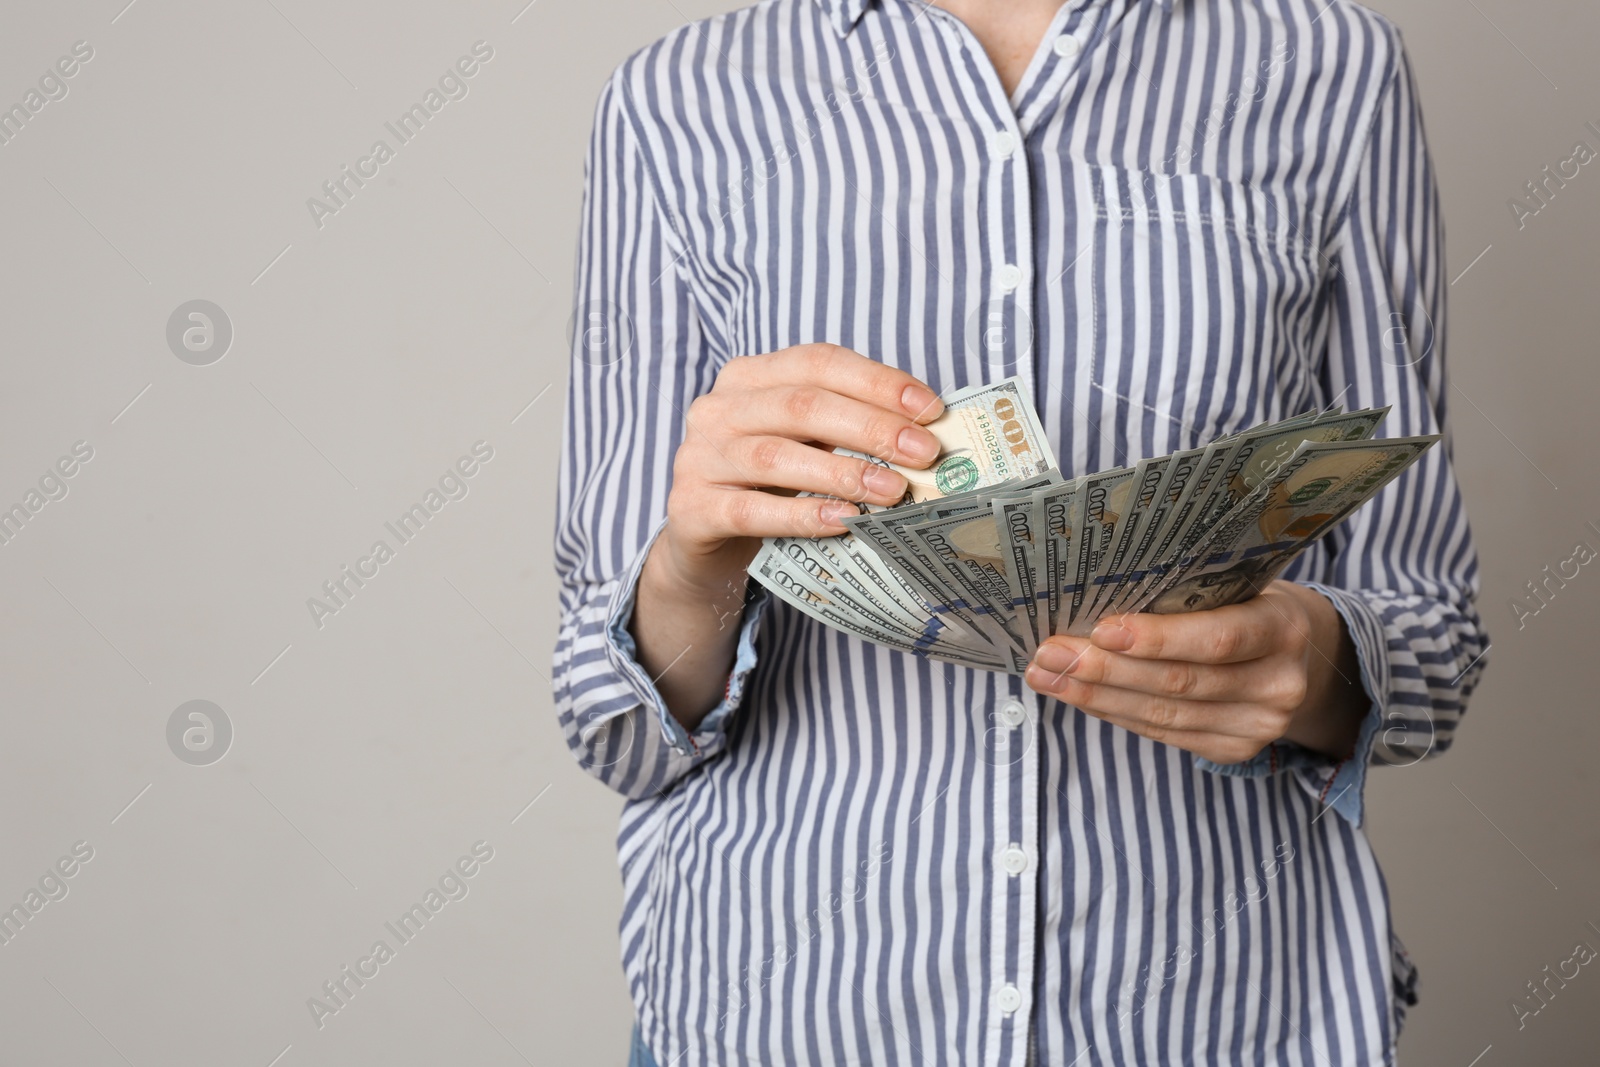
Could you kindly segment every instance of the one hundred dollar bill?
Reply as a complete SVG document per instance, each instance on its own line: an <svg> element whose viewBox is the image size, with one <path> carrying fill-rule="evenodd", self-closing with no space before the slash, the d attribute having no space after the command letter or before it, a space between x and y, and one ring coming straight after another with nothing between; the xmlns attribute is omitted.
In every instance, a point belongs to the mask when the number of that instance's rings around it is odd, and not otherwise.
<svg viewBox="0 0 1600 1067"><path fill-rule="evenodd" d="M1159 585L1145 592L1138 608L1158 613L1201 610L1236 603L1258 593L1304 548L1376 494L1439 440L1438 434L1420 437L1358 441L1304 442L1277 469L1230 512Z"/></svg>
<svg viewBox="0 0 1600 1067"><path fill-rule="evenodd" d="M1055 454L1035 413L1032 401L1020 379L1015 377L993 383L962 389L945 398L945 408L941 416L925 427L939 441L940 453L926 470L888 464L907 478L911 501L922 502L1053 470L1056 466Z"/></svg>

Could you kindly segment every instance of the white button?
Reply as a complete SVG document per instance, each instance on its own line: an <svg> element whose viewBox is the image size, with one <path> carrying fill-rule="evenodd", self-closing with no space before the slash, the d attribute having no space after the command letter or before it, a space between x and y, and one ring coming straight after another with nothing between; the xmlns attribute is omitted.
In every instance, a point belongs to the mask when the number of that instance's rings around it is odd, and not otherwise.
<svg viewBox="0 0 1600 1067"><path fill-rule="evenodd" d="M990 141L990 150L994 158L1002 160L1010 157L1016 149L1017 143L1015 136L1009 130L999 130L992 135Z"/></svg>
<svg viewBox="0 0 1600 1067"><path fill-rule="evenodd" d="M1006 725L1014 728L1023 724L1026 720L1026 709L1020 702L1013 700L1008 700L1001 704L998 710L999 717Z"/></svg>
<svg viewBox="0 0 1600 1067"><path fill-rule="evenodd" d="M1022 995L1016 986L1008 983L999 990L996 999L997 1004L1001 1010L1007 1014L1013 1013L1022 1005Z"/></svg>
<svg viewBox="0 0 1600 1067"><path fill-rule="evenodd" d="M1001 862L1006 871L1013 876L1018 875L1028 867L1028 857L1025 851L1015 844L1011 844L1000 854Z"/></svg>
<svg viewBox="0 0 1600 1067"><path fill-rule="evenodd" d="M1081 46L1077 38L1069 35L1061 35L1053 43L1053 51L1062 58L1072 58L1079 53Z"/></svg>
<svg viewBox="0 0 1600 1067"><path fill-rule="evenodd" d="M1002 291L1010 293L1019 287L1022 280L1022 269L1015 264L1005 264L998 269L996 276L996 281Z"/></svg>

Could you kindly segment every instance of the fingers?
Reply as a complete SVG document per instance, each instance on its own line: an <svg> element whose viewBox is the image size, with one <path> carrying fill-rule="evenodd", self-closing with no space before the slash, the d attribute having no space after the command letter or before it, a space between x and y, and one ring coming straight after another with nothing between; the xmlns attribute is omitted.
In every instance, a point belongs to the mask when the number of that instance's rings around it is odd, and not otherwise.
<svg viewBox="0 0 1600 1067"><path fill-rule="evenodd" d="M1262 595L1239 604L1184 614L1163 615L1140 613L1108 617L1097 625L1089 638L1096 647L1141 659L1182 661L1214 664L1247 662L1270 654L1280 649L1286 620L1275 603Z"/></svg>
<svg viewBox="0 0 1600 1067"><path fill-rule="evenodd" d="M775 353L746 357L730 361L719 378L733 371L733 384L767 387L824 384L832 391L859 399L880 409L905 415L915 422L926 423L941 415L944 407L936 394L923 383L905 371L890 367L840 346L828 344L808 344L785 349Z"/></svg>
<svg viewBox="0 0 1600 1067"><path fill-rule="evenodd" d="M908 466L923 467L938 455L938 439L907 416L834 391L831 384L778 385L755 394L733 394L716 407L716 415L724 434L781 436L800 441L814 441L829 447L842 447Z"/></svg>
<svg viewBox="0 0 1600 1067"><path fill-rule="evenodd" d="M1089 684L1105 685L1162 697L1199 701L1228 701L1248 698L1255 669L1253 665L1211 664L1177 660L1142 660L1126 654L1108 652L1081 638L1055 636L1041 644L1033 660L1044 676L1066 678Z"/></svg>
<svg viewBox="0 0 1600 1067"><path fill-rule="evenodd" d="M1271 740L1282 735L1287 713L1251 703L1210 702L1154 696L1149 693L1082 681L1070 675L1052 675L1036 665L1029 669L1025 680L1031 688L1150 739L1196 751L1194 742L1201 736L1254 743L1257 751Z"/></svg>
<svg viewBox="0 0 1600 1067"><path fill-rule="evenodd" d="M792 536L817 537L843 533L847 529L839 520L844 516L857 513L858 509L848 502L821 497L791 497L755 490L709 490L670 497L668 503L668 525L693 542L710 543L733 537L759 538Z"/></svg>
<svg viewBox="0 0 1600 1067"><path fill-rule="evenodd" d="M770 487L834 496L846 500L888 506L896 503L906 494L907 480L896 471L867 461L834 453L782 437L759 436L737 438L730 442L726 459L727 477L720 479L735 484Z"/></svg>
<svg viewBox="0 0 1600 1067"><path fill-rule="evenodd" d="M914 377L838 346L819 344L730 360L720 370L713 388L688 405L684 439L675 453L668 510L675 536L699 551L715 551L730 538L785 536L828 536L846 531L839 519L860 510L846 501L889 506L903 498L908 486L902 474L856 456L833 454L836 447L908 468L923 468L938 456L939 441L921 425L943 414L937 395ZM795 498L795 493L820 495Z"/></svg>

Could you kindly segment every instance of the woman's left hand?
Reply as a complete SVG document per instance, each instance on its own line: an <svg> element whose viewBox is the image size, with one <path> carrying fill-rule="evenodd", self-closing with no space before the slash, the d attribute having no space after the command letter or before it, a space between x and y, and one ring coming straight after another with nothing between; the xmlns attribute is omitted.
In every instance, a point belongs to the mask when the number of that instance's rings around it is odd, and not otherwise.
<svg viewBox="0 0 1600 1067"><path fill-rule="evenodd" d="M1279 739L1292 741L1340 760L1351 756L1368 701L1361 687L1357 655L1340 616L1328 599L1310 587L1279 580L1251 600L1221 608L1184 614L1131 614L1104 618L1088 638L1057 635L1042 643L1024 679L1031 688L1155 741L1175 746L1222 765L1246 761Z"/></svg>

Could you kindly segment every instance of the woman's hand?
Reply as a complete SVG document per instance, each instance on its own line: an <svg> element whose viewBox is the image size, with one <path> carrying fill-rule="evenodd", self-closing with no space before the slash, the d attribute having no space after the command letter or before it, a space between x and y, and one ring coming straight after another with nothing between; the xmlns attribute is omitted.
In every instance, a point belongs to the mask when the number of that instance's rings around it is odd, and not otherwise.
<svg viewBox="0 0 1600 1067"><path fill-rule="evenodd" d="M944 405L928 387L910 375L838 346L811 343L770 354L732 359L722 368L711 391L697 398L686 411L687 433L675 456L673 485L667 502L667 561L684 584L716 591L744 570L765 536L828 536L846 531L839 519L858 510L846 501L888 505L899 501L908 486L903 475L860 459L832 454L836 445L917 469L937 457L938 440L920 425L940 416ZM839 499L794 496L799 492L823 494Z"/></svg>
<svg viewBox="0 0 1600 1067"><path fill-rule="evenodd" d="M1256 598L1231 606L1185 614L1133 614L1103 619L1088 638L1055 635L1042 643L1026 676L1027 685L1106 721L1221 764L1243 762L1282 738L1342 760L1351 756L1366 706L1354 647L1332 602L1313 589L1291 582L1275 581Z"/></svg>
<svg viewBox="0 0 1600 1067"><path fill-rule="evenodd" d="M686 435L676 453L665 526L643 567L631 627L640 664L648 670L669 710L691 731L720 699L734 653L747 583L746 568L765 536L824 536L846 532L840 518L858 511L850 501L887 505L898 502L908 487L903 475L861 459L832 453L839 446L907 467L923 468L937 457L939 442L921 425L941 415L944 407L934 392L910 375L838 346L812 343L765 355L735 358L723 366L711 391L695 399L686 413ZM827 495L798 498L800 491Z"/></svg>

